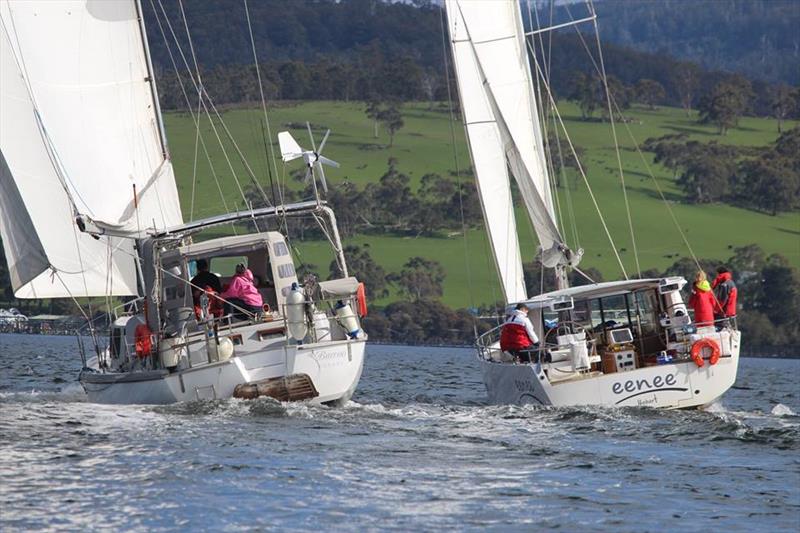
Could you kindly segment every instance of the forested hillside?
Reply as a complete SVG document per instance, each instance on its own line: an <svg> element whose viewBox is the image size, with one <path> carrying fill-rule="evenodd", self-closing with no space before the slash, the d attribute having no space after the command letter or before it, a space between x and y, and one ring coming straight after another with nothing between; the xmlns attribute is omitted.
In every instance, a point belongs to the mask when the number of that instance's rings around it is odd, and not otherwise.
<svg viewBox="0 0 800 533"><path fill-rule="evenodd" d="M697 62L709 69L718 69L739 72L751 77L771 82L800 83L800 3L795 0L662 0L658 1L602 0L595 3L604 40L643 51L656 52ZM567 18L566 12L560 17Z"/></svg>

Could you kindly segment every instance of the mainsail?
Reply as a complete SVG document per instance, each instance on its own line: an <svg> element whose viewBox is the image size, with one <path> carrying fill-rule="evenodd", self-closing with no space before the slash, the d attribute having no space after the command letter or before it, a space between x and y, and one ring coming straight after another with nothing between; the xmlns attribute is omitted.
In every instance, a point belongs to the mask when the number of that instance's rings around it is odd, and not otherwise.
<svg viewBox="0 0 800 533"><path fill-rule="evenodd" d="M0 196L0 228L16 297L24 298L137 294L132 239L103 237L98 240L77 230L74 220L78 214L102 228L113 229L116 235L133 236L183 223L172 166L167 152L138 2L134 0L56 0L16 1L1 0L0 9Z"/></svg>
<svg viewBox="0 0 800 533"><path fill-rule="evenodd" d="M508 171L514 176L542 249L541 260L548 267L574 263L574 258L564 242L557 227L547 170L541 130L533 90L519 3L515 0L446 0L451 41L463 112L485 218L503 288L508 302L519 301L525 297L516 225L513 218Z"/></svg>

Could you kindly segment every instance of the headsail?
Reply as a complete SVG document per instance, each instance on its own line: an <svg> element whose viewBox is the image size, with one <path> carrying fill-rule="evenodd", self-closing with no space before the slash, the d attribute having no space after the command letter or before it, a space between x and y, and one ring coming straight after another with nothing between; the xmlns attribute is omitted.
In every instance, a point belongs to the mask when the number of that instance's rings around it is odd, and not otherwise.
<svg viewBox="0 0 800 533"><path fill-rule="evenodd" d="M446 4L455 71L457 76L462 110L485 222L506 302L522 301L526 296L516 223L502 138L492 106L483 84L483 76L471 42L469 33L456 0L447 0Z"/></svg>
<svg viewBox="0 0 800 533"><path fill-rule="evenodd" d="M96 239L75 230L75 215L80 214L103 226L134 235L149 228L164 228L183 223L172 167L162 135L161 122L136 0L106 2L98 0L10 1L0 1L0 118L0 229L12 275L12 283L17 297L61 297L69 295L91 296L137 294L131 240Z"/></svg>
<svg viewBox="0 0 800 533"><path fill-rule="evenodd" d="M519 3L514 0L472 0L468 1L446 0L454 55L471 55L475 67L470 71L459 68L459 58L455 60L470 144L474 155L477 139L473 140L467 116L475 102L484 110L488 110L500 139L503 155L518 185L530 219L537 234L542 250L542 262L549 267L577 263L578 256L572 254L565 244L557 226L546 165L542 136L532 84ZM483 174L476 168L478 182L498 179L496 173ZM480 87L480 97L466 96L462 93L469 86Z"/></svg>

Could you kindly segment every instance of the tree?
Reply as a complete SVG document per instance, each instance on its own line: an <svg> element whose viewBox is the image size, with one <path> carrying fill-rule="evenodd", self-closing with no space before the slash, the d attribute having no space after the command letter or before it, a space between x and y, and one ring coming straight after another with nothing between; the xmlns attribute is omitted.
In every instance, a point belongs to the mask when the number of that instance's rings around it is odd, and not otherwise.
<svg viewBox="0 0 800 533"><path fill-rule="evenodd" d="M640 102L646 104L651 110L655 110L655 104L660 103L666 96L665 90L662 84L654 80L644 78L638 81L634 89L636 97Z"/></svg>
<svg viewBox="0 0 800 533"><path fill-rule="evenodd" d="M700 113L700 122L705 123L712 123L718 127L720 135L726 135L729 128L737 126L739 117L748 109L749 103L753 96L750 82L740 77L736 77L717 84L708 95L701 99L698 109Z"/></svg>
<svg viewBox="0 0 800 533"><path fill-rule="evenodd" d="M606 86L610 96L611 108L617 116L617 120L624 120L623 111L630 108L633 91L628 87L618 78L609 74L606 78L606 82L601 92L602 96L601 107L603 115L608 116L609 109L607 101L605 97L605 90Z"/></svg>
<svg viewBox="0 0 800 533"><path fill-rule="evenodd" d="M389 147L393 147L393 142L396 132L404 126L404 122L399 109L401 105L394 103L389 103L387 107L380 112L378 119L386 128L388 130L390 138Z"/></svg>
<svg viewBox="0 0 800 533"><path fill-rule="evenodd" d="M685 191L691 203L710 203L718 201L725 197L729 191L729 184L735 170L735 163L728 159L712 156L710 152L702 153L686 162L686 166L677 183Z"/></svg>
<svg viewBox="0 0 800 533"><path fill-rule="evenodd" d="M288 62L281 66L278 72L283 83L282 83L281 97L286 100L292 100L303 99L309 89L310 79L310 74L304 63L294 61Z"/></svg>
<svg viewBox="0 0 800 533"><path fill-rule="evenodd" d="M387 171L379 180L378 184L371 183L367 185L365 192L369 205L372 209L372 218L375 223L386 225L405 226L410 218L416 213L416 200L409 186L410 178L397 170L397 158L389 158Z"/></svg>
<svg viewBox="0 0 800 533"><path fill-rule="evenodd" d="M577 103L581 111L583 120L589 120L601 102L601 93L599 90L599 82L598 78L579 72L572 74L567 99Z"/></svg>
<svg viewBox="0 0 800 533"><path fill-rule="evenodd" d="M444 269L439 262L419 257L411 257L404 265L399 274L392 274L390 278L392 282L400 286L404 293L413 301L430 300L443 295L443 285L446 275Z"/></svg>
<svg viewBox="0 0 800 533"><path fill-rule="evenodd" d="M373 120L373 138L378 139L378 125L382 109L383 104L375 98L373 96L367 103L365 111L367 117Z"/></svg>
<svg viewBox="0 0 800 533"><path fill-rule="evenodd" d="M389 295L387 281L387 275L383 267L378 264L374 261L369 253L369 245L358 246L350 245L345 247L344 252L347 262L349 274L364 283L370 294L378 298L383 298ZM330 263L329 270L331 279L342 275L335 260Z"/></svg>
<svg viewBox="0 0 800 533"><path fill-rule="evenodd" d="M739 196L745 203L769 213L774 216L781 212L790 210L798 204L798 190L800 190L800 176L791 168L790 161L784 158L775 158L766 156L757 159L743 162L740 166L737 176L738 185L740 189Z"/></svg>
<svg viewBox="0 0 800 533"><path fill-rule="evenodd" d="M680 63L676 70L675 87L679 96L681 104L685 111L688 118L690 116L692 105L697 87L700 74L700 69L695 63Z"/></svg>
<svg viewBox="0 0 800 533"><path fill-rule="evenodd" d="M784 83L769 90L771 108L774 117L777 121L778 133L782 132L783 121L795 110L796 102L794 96L790 87Z"/></svg>

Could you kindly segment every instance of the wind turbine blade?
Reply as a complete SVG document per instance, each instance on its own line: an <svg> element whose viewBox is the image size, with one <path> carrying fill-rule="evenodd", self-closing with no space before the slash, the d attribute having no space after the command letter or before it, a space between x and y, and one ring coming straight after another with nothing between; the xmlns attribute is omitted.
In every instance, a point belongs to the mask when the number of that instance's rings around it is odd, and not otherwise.
<svg viewBox="0 0 800 533"><path fill-rule="evenodd" d="M323 189L327 194L328 190L328 189L324 172L323 167L323 166L318 164L317 166L318 168L320 180Z"/></svg>
<svg viewBox="0 0 800 533"><path fill-rule="evenodd" d="M317 160L320 163L322 163L332 167L339 168L340 164L337 162L323 156L319 156Z"/></svg>
<svg viewBox="0 0 800 533"><path fill-rule="evenodd" d="M305 174L303 182L307 185L312 178L313 180L313 175L312 168L311 166L308 166L306 174Z"/></svg>
<svg viewBox="0 0 800 533"><path fill-rule="evenodd" d="M306 124L313 150L316 154L317 150L314 141L312 131L310 127L310 124L307 120Z"/></svg>
<svg viewBox="0 0 800 533"><path fill-rule="evenodd" d="M303 155L303 150L288 131L284 131L277 134L283 162L287 162L293 160Z"/></svg>
<svg viewBox="0 0 800 533"><path fill-rule="evenodd" d="M321 154L331 131L332 130L328 129L317 151L317 153Z"/></svg>

